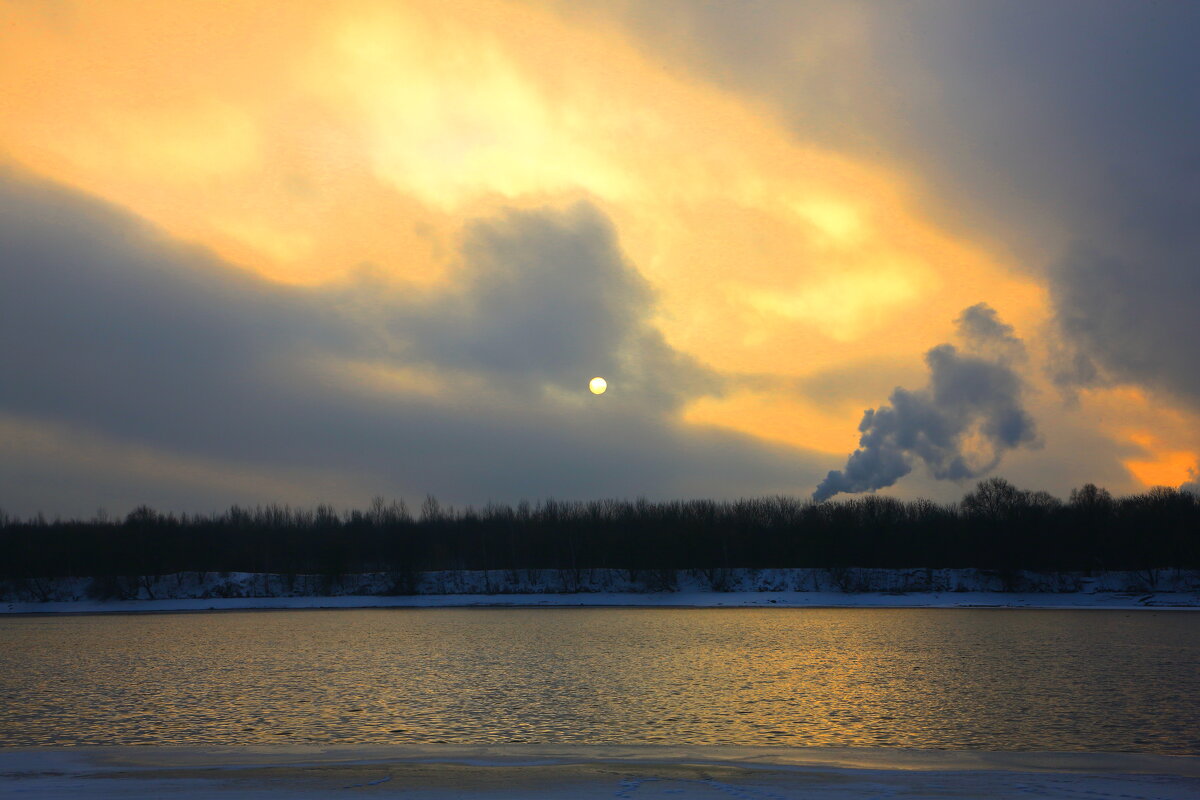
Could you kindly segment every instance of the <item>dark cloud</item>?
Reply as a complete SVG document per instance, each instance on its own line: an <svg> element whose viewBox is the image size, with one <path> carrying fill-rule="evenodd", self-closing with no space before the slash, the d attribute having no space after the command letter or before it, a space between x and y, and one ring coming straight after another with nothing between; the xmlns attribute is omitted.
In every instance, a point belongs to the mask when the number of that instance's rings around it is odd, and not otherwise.
<svg viewBox="0 0 1200 800"><path fill-rule="evenodd" d="M814 493L814 500L825 500L837 494L872 491L892 485L920 463L925 465L933 477L942 480L960 480L982 476L997 466L1006 451L1036 441L1034 421L1022 405L1022 381L1005 358L964 354L948 343L930 349L925 356L930 374L928 387L914 392L897 386L886 405L866 411L859 426L860 442L843 469L830 471ZM980 344L1016 342L1009 327L999 322L992 310L983 304L967 309L959 319L959 328L982 340Z"/></svg>
<svg viewBox="0 0 1200 800"><path fill-rule="evenodd" d="M289 405L275 373L289 356L311 349L347 349L360 335L318 304L310 294L273 287L228 267L201 249L178 245L113 208L38 182L21 180L10 174L0 176L0 238L5 244L0 259L0 372L7 376L0 389L0 401L7 412L99 427L112 434L134 436L150 444L246 437L247 431L237 429L242 406Z"/></svg>
<svg viewBox="0 0 1200 800"><path fill-rule="evenodd" d="M1056 376L1062 384L1096 385L1108 376L1165 389L1200 406L1200 323L1195 309L1200 302L1200 186L1200 103L1194 86L1200 63L1194 32L1200 28L1200 4L1069 0L1028 9L1002 3L914 4L907 19L916 38L909 47L891 47L906 93L917 99L908 114L908 150L965 223L997 237L1037 271L1048 275L1067 356ZM931 75L933 90L919 91Z"/></svg>
<svg viewBox="0 0 1200 800"><path fill-rule="evenodd" d="M1078 390L1084 388L1093 388L1111 385L1111 380L1101 372L1095 361L1079 348L1069 342L1052 340L1048 360L1045 371L1053 384L1058 388L1063 399L1068 406L1078 407Z"/></svg>
<svg viewBox="0 0 1200 800"><path fill-rule="evenodd" d="M429 490L452 502L512 501L523 497L676 496L780 492L817 475L814 456L732 433L680 424L671 411L684 392L711 386L710 376L671 350L647 327L652 298L622 260L608 224L592 210L514 214L473 228L454 290L420 293L380 289L377 285L315 291L275 285L230 268L202 249L181 246L115 208L51 185L6 172L0 183L0 423L55 432L52 452L21 451L14 442L0 455L1 505L11 512L91 513L99 504L119 512L126 503L160 496L189 509L215 509L235 499L360 502L376 493L418 498ZM350 363L386 369L417 366L439 376L445 386L431 394L350 380L336 366ZM238 492L187 476L224 470L247 479ZM586 378L608 370L614 389L602 399L585 394ZM120 459L106 463L99 453L137 451L140 467L124 479ZM71 432L90 441L87 459L70 449ZM580 293L554 270L568 271L589 290ZM278 497L287 482L310 494ZM158 460L177 465L152 481Z"/></svg>
<svg viewBox="0 0 1200 800"><path fill-rule="evenodd" d="M1129 261L1080 246L1060 262L1053 281L1058 323L1073 343L1072 356L1059 373L1060 383L1071 386L1093 386L1104 382L1106 375L1113 379L1147 384L1166 390L1196 406L1200 406L1200 253L1161 254L1147 248L1145 261Z"/></svg>
<svg viewBox="0 0 1200 800"><path fill-rule="evenodd" d="M513 212L498 219L475 222L466 232L462 266L451 289L394 311L394 333L409 344L406 354L411 359L484 373L519 387L551 385L561 389L577 389L595 375L604 376L621 395L670 408L682 398L715 391L720 381L689 358L672 350L649 322L654 297L648 283L622 258L611 223L590 205L582 204L561 214Z"/></svg>
<svg viewBox="0 0 1200 800"><path fill-rule="evenodd" d="M1023 342L1014 335L1014 330L1012 326L1000 320L995 310L985 302L980 302L965 309L955 321L956 331L967 347L977 352L988 353L1004 358L1022 358L1026 354Z"/></svg>

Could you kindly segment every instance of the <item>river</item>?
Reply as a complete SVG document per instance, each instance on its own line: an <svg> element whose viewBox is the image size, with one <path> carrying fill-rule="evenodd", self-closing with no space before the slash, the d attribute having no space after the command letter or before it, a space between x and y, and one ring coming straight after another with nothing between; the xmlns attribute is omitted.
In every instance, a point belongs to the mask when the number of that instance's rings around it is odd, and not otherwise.
<svg viewBox="0 0 1200 800"><path fill-rule="evenodd" d="M924 609L380 609L0 618L0 746L55 745L357 743L361 744L486 743L760 745L1200 754L1200 617L1190 612Z"/></svg>

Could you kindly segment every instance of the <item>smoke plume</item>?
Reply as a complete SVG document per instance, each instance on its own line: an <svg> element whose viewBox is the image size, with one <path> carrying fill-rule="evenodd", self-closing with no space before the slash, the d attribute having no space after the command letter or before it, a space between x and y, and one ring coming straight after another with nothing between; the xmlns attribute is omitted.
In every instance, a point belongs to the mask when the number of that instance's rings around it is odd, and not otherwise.
<svg viewBox="0 0 1200 800"><path fill-rule="evenodd" d="M928 386L916 391L895 387L886 405L866 411L858 427L861 433L859 447L849 456L844 469L830 471L814 492L813 500L822 501L840 493L872 491L892 485L922 462L937 479L961 480L982 476L997 466L1006 451L1036 441L1035 424L1022 405L1022 380L1012 366L1024 356L1024 347L990 307L981 303L966 309L956 322L967 351L942 343L924 355L930 374Z"/></svg>

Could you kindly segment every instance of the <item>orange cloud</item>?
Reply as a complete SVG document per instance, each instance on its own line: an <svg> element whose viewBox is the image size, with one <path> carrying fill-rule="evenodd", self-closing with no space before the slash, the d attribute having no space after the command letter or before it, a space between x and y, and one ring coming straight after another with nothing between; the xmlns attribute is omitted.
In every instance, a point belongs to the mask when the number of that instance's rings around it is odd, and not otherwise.
<svg viewBox="0 0 1200 800"><path fill-rule="evenodd" d="M912 359L946 337L960 309L985 298L1019 328L1034 326L1046 315L1045 290L973 244L926 220L904 176L798 140L762 110L711 86L667 73L611 29L576 24L545 10L499 0L394 3L372 0L277 3L143 2L115 0L106 3L8 4L0 12L0 80L5 88L0 150L27 168L127 207L175 236L210 247L231 261L280 282L320 284L369 269L376 278L395 282L453 280L455 238L465 220L512 206L560 205L587 197L614 221L624 250L660 293L658 325L671 344L720 370L798 376L865 358ZM829 410L748 390L738 400L699 402L687 418L800 444L843 450L861 411Z"/></svg>
<svg viewBox="0 0 1200 800"><path fill-rule="evenodd" d="M1152 460L1128 460L1123 463L1126 467L1143 486L1165 486L1176 487L1189 480L1200 462L1200 455L1191 451L1169 451L1159 450L1152 453Z"/></svg>

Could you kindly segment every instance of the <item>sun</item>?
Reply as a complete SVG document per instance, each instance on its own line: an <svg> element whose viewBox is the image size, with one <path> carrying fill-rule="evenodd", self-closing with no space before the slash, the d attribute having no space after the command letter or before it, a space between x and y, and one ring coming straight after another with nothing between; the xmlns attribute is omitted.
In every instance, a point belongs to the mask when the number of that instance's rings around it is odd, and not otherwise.
<svg viewBox="0 0 1200 800"><path fill-rule="evenodd" d="M593 394L598 395L605 393L607 386L607 381L602 377L593 377L589 383L589 389Z"/></svg>

